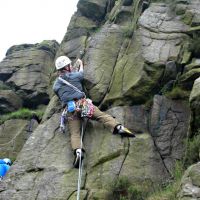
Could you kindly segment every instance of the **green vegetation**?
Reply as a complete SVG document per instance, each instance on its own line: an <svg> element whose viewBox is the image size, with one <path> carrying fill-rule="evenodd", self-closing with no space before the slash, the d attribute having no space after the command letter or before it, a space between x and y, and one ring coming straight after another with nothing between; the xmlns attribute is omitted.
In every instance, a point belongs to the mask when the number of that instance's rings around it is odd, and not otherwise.
<svg viewBox="0 0 200 200"><path fill-rule="evenodd" d="M56 41L47 40L43 40L42 42L37 44L36 47L38 49L44 50L53 53L51 54L55 54L59 45Z"/></svg>
<svg viewBox="0 0 200 200"><path fill-rule="evenodd" d="M10 87L7 85L2 81L0 81L0 90L10 90Z"/></svg>
<svg viewBox="0 0 200 200"><path fill-rule="evenodd" d="M198 162L199 160L200 144L200 129L192 139L187 140L187 148L186 152L185 157L182 161L177 161L175 165L174 170L172 173L173 180L171 180L166 184L163 186L161 186L156 189L154 188L156 191L152 193L145 192L145 187L143 184L143 189L139 188L131 183L127 177L121 177L113 182L110 186L110 192L107 198L107 199L124 200L145 200L143 199L152 200L177 200L177 196L178 192L179 192L181 179L186 168L194 163Z"/></svg>
<svg viewBox="0 0 200 200"><path fill-rule="evenodd" d="M122 200L141 200L145 199L145 198L147 194L144 190L137 188L137 186L133 185L127 177L123 176L124 177L120 177L110 184L110 192L107 197L106 199L111 200L109 199Z"/></svg>
<svg viewBox="0 0 200 200"><path fill-rule="evenodd" d="M173 174L173 182L169 182L165 187L159 189L152 195L147 198L147 200L177 200L177 196L179 189L181 178L183 174L184 170L184 168L182 162L177 162L175 166L175 168Z"/></svg>
<svg viewBox="0 0 200 200"><path fill-rule="evenodd" d="M101 31L101 27L95 27L94 29L93 27L93 32L96 33L100 32Z"/></svg>
<svg viewBox="0 0 200 200"><path fill-rule="evenodd" d="M153 94L152 97L151 95L147 101L146 101L144 105L146 110L150 110L152 108L153 104L153 96L154 98Z"/></svg>
<svg viewBox="0 0 200 200"><path fill-rule="evenodd" d="M108 196L107 195L107 199L124 200L176 200L179 189L181 179L184 172L184 168L182 160L178 162L176 162L174 170L172 175L173 179L163 186L163 185L156 188L152 184L152 182L142 184L142 186L139 186L133 185L127 177L121 177L113 182L110 186L110 192ZM149 188L152 188L155 192L151 193Z"/></svg>
<svg viewBox="0 0 200 200"><path fill-rule="evenodd" d="M40 120L42 118L43 112L44 111L38 110L30 110L26 108L23 108L19 110L14 112L3 115L0 116L0 124L1 124L8 120L13 119L31 119L31 118L33 115L34 114L38 116Z"/></svg>
<svg viewBox="0 0 200 200"><path fill-rule="evenodd" d="M193 17L193 15L191 11L186 11L182 17L182 20L185 24L190 25L192 21Z"/></svg>
<svg viewBox="0 0 200 200"><path fill-rule="evenodd" d="M187 167L199 161L200 145L200 128L197 132L197 133L193 138L189 138L187 141L186 147L187 146L186 154L184 160L184 165Z"/></svg>
<svg viewBox="0 0 200 200"><path fill-rule="evenodd" d="M131 26L127 26L123 28L123 33L124 37L129 38L131 38L133 34L134 31L132 26L130 25Z"/></svg>
<svg viewBox="0 0 200 200"><path fill-rule="evenodd" d="M188 100L189 98L190 92L188 91L186 91L181 88L177 86L175 86L171 91L164 93L166 97L171 98L169 99L179 100L177 99Z"/></svg>
<svg viewBox="0 0 200 200"><path fill-rule="evenodd" d="M199 129L193 138L188 139L186 142L186 153L183 160L176 163L175 168L173 174L173 181L163 188L161 188L147 199L148 200L176 200L179 189L181 179L185 170L186 169L191 165L199 161L200 145L200 129Z"/></svg>
<svg viewBox="0 0 200 200"><path fill-rule="evenodd" d="M194 57L195 57L199 58L200 56L200 37L196 37L198 38L193 39L191 43L189 45L189 51L191 51Z"/></svg>

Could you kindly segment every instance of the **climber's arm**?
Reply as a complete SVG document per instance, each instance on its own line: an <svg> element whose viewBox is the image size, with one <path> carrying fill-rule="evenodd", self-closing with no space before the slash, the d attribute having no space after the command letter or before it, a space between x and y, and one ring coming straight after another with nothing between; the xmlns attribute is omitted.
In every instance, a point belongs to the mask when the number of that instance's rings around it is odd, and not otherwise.
<svg viewBox="0 0 200 200"><path fill-rule="evenodd" d="M78 69L79 72L83 72L83 64L82 60L78 59L77 59L76 63L79 67L79 71Z"/></svg>

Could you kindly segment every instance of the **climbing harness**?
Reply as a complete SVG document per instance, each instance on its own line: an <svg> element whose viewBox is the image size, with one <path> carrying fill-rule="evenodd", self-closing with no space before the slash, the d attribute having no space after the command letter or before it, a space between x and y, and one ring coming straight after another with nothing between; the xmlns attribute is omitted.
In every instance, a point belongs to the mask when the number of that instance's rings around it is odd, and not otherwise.
<svg viewBox="0 0 200 200"><path fill-rule="evenodd" d="M93 116L94 112L94 105L92 104L92 100L88 98L83 98L79 100L76 103L77 111L81 113L81 117L86 117L91 118Z"/></svg>
<svg viewBox="0 0 200 200"><path fill-rule="evenodd" d="M60 131L64 133L64 132L66 125L65 126L67 119L68 119L67 113L69 112L72 113L74 112L74 114L68 118L71 119L70 120L76 119L78 114L81 118L88 117L86 118L91 118L93 116L94 112L94 106L92 102L89 98L86 99L84 98L81 99L76 101L69 101L67 105L64 109L61 115L60 120Z"/></svg>
<svg viewBox="0 0 200 200"><path fill-rule="evenodd" d="M91 118L94 112L94 105L92 104L92 100L91 100L87 98L83 98L79 100L75 102L76 101L69 101L67 104L67 108L68 112L74 112L75 110L77 111L81 111L81 117L87 117ZM86 97L85 93L81 91L76 87L67 81L60 77L58 79L75 90L76 91L82 94Z"/></svg>

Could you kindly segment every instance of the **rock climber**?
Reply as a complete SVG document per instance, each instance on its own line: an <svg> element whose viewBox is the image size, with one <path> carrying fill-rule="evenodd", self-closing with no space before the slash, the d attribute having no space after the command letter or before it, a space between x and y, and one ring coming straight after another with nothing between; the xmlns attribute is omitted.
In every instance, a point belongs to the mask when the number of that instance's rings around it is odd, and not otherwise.
<svg viewBox="0 0 200 200"><path fill-rule="evenodd" d="M9 170L12 163L10 159L8 158L3 158L5 159L0 159L0 182L6 174L8 170Z"/></svg>
<svg viewBox="0 0 200 200"><path fill-rule="evenodd" d="M118 122L111 116L99 110L96 106L91 103L91 100L87 99L85 94L83 91L82 83L83 77L83 64L82 60L78 59L75 64L79 66L79 70L75 71L74 72L71 60L66 56L61 56L56 59L55 63L56 69L58 73L58 76L55 81L53 87L54 92L58 96L62 103L62 104L66 106L69 131L71 136L71 145L75 156L73 164L74 167L77 168L79 167L79 163L84 157L85 150L83 146L82 148L81 141L80 131L81 125L81 114L83 117L84 104L88 108L86 109L89 114L87 114L90 118L98 121L104 124L106 128L108 128L113 134L117 134L123 137L135 137L134 133L133 133ZM82 114L80 113L82 108Z"/></svg>

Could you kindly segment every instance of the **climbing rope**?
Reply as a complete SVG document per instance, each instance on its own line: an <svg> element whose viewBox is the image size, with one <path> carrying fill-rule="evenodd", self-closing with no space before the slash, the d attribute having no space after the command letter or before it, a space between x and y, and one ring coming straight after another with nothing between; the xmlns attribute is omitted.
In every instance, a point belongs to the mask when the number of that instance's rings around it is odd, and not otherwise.
<svg viewBox="0 0 200 200"><path fill-rule="evenodd" d="M84 134L86 127L87 122L90 119L84 115L86 117L82 117L81 129L80 140L80 147L81 149L80 154L79 169L78 178L77 195L77 200L81 199L80 198L80 193L81 183L83 167L83 160L81 159L82 157L83 141ZM62 113L60 120L60 129L63 133L65 129L65 123L67 116L67 109L65 108ZM86 112L90 114L89 116L91 116L91 110L88 111L90 112ZM88 120L86 121L83 120L86 119ZM85 122L85 128L84 126L84 122Z"/></svg>
<svg viewBox="0 0 200 200"><path fill-rule="evenodd" d="M79 167L78 180L77 195L77 200L81 199L80 198L80 194L81 182L82 177L83 165L83 160L81 159L82 155L82 150L81 150L80 157ZM84 124L83 122L85 121L82 121L81 130L81 149L82 149L83 145L83 141L84 129Z"/></svg>

